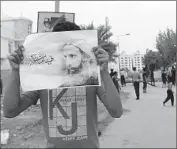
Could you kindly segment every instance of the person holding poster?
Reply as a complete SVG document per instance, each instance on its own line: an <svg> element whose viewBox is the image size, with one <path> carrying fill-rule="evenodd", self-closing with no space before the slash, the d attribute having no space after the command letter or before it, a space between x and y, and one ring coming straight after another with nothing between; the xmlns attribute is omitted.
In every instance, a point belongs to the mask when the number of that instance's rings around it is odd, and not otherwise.
<svg viewBox="0 0 177 149"><path fill-rule="evenodd" d="M93 48L93 52L100 67L101 78L102 86L80 87L75 87L69 88L44 90L30 91L20 93L20 84L19 65L23 58L23 47L21 47L13 53L12 52L8 58L10 63L12 67L11 73L9 79L9 83L6 89L3 104L4 117L11 118L15 117L32 105L35 105L40 98L41 107L43 118L43 124L46 137L47 141L47 148L99 148L98 132L98 128L97 105L97 95L103 103L112 117L116 118L120 118L123 113L121 100L116 88L109 74L108 69L108 61L109 57L107 52L99 46ZM75 24L76 23L67 22L58 24L54 27L53 32L71 31L80 30L80 27ZM73 73L77 72L76 69L70 69L68 73ZM75 64L74 68L80 65ZM78 60L81 59L78 55ZM66 56L67 59L67 53Z"/></svg>

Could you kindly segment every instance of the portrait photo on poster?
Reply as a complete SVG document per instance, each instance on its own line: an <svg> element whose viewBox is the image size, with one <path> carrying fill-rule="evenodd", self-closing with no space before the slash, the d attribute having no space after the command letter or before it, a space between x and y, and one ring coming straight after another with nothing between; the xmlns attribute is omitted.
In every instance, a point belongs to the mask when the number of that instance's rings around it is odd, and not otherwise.
<svg viewBox="0 0 177 149"><path fill-rule="evenodd" d="M69 22L73 22L74 24L75 17L75 13L59 12L38 12L37 30L38 33L47 32L51 32L54 26L58 23L63 23L67 21Z"/></svg>
<svg viewBox="0 0 177 149"><path fill-rule="evenodd" d="M97 64L96 58L93 52L92 48L98 45L97 32L96 30L85 30L83 31L78 31L56 32L42 33L32 34L28 36L25 40L24 45L24 58L20 65L20 78L21 86L23 91L39 90L46 89L64 88L86 86L101 86L100 72L100 68Z"/></svg>

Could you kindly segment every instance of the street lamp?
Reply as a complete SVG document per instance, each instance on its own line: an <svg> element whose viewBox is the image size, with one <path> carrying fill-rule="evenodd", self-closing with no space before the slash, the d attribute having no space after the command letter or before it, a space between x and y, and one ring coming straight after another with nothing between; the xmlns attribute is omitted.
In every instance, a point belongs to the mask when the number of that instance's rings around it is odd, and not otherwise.
<svg viewBox="0 0 177 149"><path fill-rule="evenodd" d="M119 71L121 69L120 66L121 66L120 63L121 50L120 49L120 43L118 41L118 47L119 51L118 49L119 57ZM131 33L127 33L122 35L117 36L117 37L119 41L119 37L125 36L129 36L130 34Z"/></svg>

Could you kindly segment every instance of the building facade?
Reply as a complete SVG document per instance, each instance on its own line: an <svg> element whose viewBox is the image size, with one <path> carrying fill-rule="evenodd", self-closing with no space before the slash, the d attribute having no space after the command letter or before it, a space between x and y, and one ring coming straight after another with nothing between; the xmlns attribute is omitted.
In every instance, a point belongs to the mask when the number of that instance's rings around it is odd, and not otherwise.
<svg viewBox="0 0 177 149"><path fill-rule="evenodd" d="M144 66L143 61L144 56L142 53L141 55L139 51L135 52L137 53L134 53L132 57L133 67L136 67L138 71L139 70L142 70Z"/></svg>
<svg viewBox="0 0 177 149"><path fill-rule="evenodd" d="M131 55L130 54L126 54L126 52L122 52L120 55L119 64L120 62L120 69L125 69L132 70L133 67L136 67L138 71L139 70L142 70L144 66L143 61L144 56L142 53L141 55L139 51L137 51L137 52Z"/></svg>
<svg viewBox="0 0 177 149"><path fill-rule="evenodd" d="M14 51L14 50L18 48L18 44L19 45L23 44L24 41L27 36L32 33L32 21L30 19L22 17L18 17L20 18L5 18L1 20L1 60L5 61L8 55L9 54ZM3 63L2 61L1 65Z"/></svg>
<svg viewBox="0 0 177 149"><path fill-rule="evenodd" d="M120 55L120 60L119 58L120 64L120 69L125 69L132 70L133 63L132 62L132 55L127 54L124 52L123 51Z"/></svg>

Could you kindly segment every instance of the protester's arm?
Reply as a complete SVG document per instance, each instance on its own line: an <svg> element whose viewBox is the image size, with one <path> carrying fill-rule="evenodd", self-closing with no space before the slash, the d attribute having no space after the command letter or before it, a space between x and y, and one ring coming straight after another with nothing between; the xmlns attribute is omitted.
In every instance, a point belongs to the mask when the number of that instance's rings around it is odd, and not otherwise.
<svg viewBox="0 0 177 149"><path fill-rule="evenodd" d="M104 72L106 73L102 73L101 75L103 83L104 84L100 87L97 87L97 94L99 98L102 102L112 117L117 118L121 117L122 113L123 115L122 105L120 97L120 95L117 90L112 80L111 79L111 78L108 73Z"/></svg>
<svg viewBox="0 0 177 149"><path fill-rule="evenodd" d="M19 71L16 71L12 70L9 80L9 82L6 88L5 93L5 94L3 102L3 112L5 117L10 118L16 117L18 115L23 111L25 110L32 105L37 103L38 98L39 100L39 95L38 91L22 93L20 96L20 82Z"/></svg>
<svg viewBox="0 0 177 149"><path fill-rule="evenodd" d="M97 90L97 94L100 99L103 103L112 117L117 118L121 117L122 113L123 115L122 105L119 93L118 93L117 89L114 84L109 74L108 69L108 64L109 56L107 52L101 48L99 47L95 47L94 50L95 55L97 59L98 64L100 65L101 71L101 79L103 83L102 87L98 87Z"/></svg>
<svg viewBox="0 0 177 149"><path fill-rule="evenodd" d="M6 88L3 103L3 112L5 117L10 118L17 116L19 114L33 104L38 100L39 96L38 92L29 92L25 94L20 95L20 79L19 70L19 66L23 58L23 47L19 47L19 48L8 56L8 59L11 66L12 67L10 75L8 84Z"/></svg>

